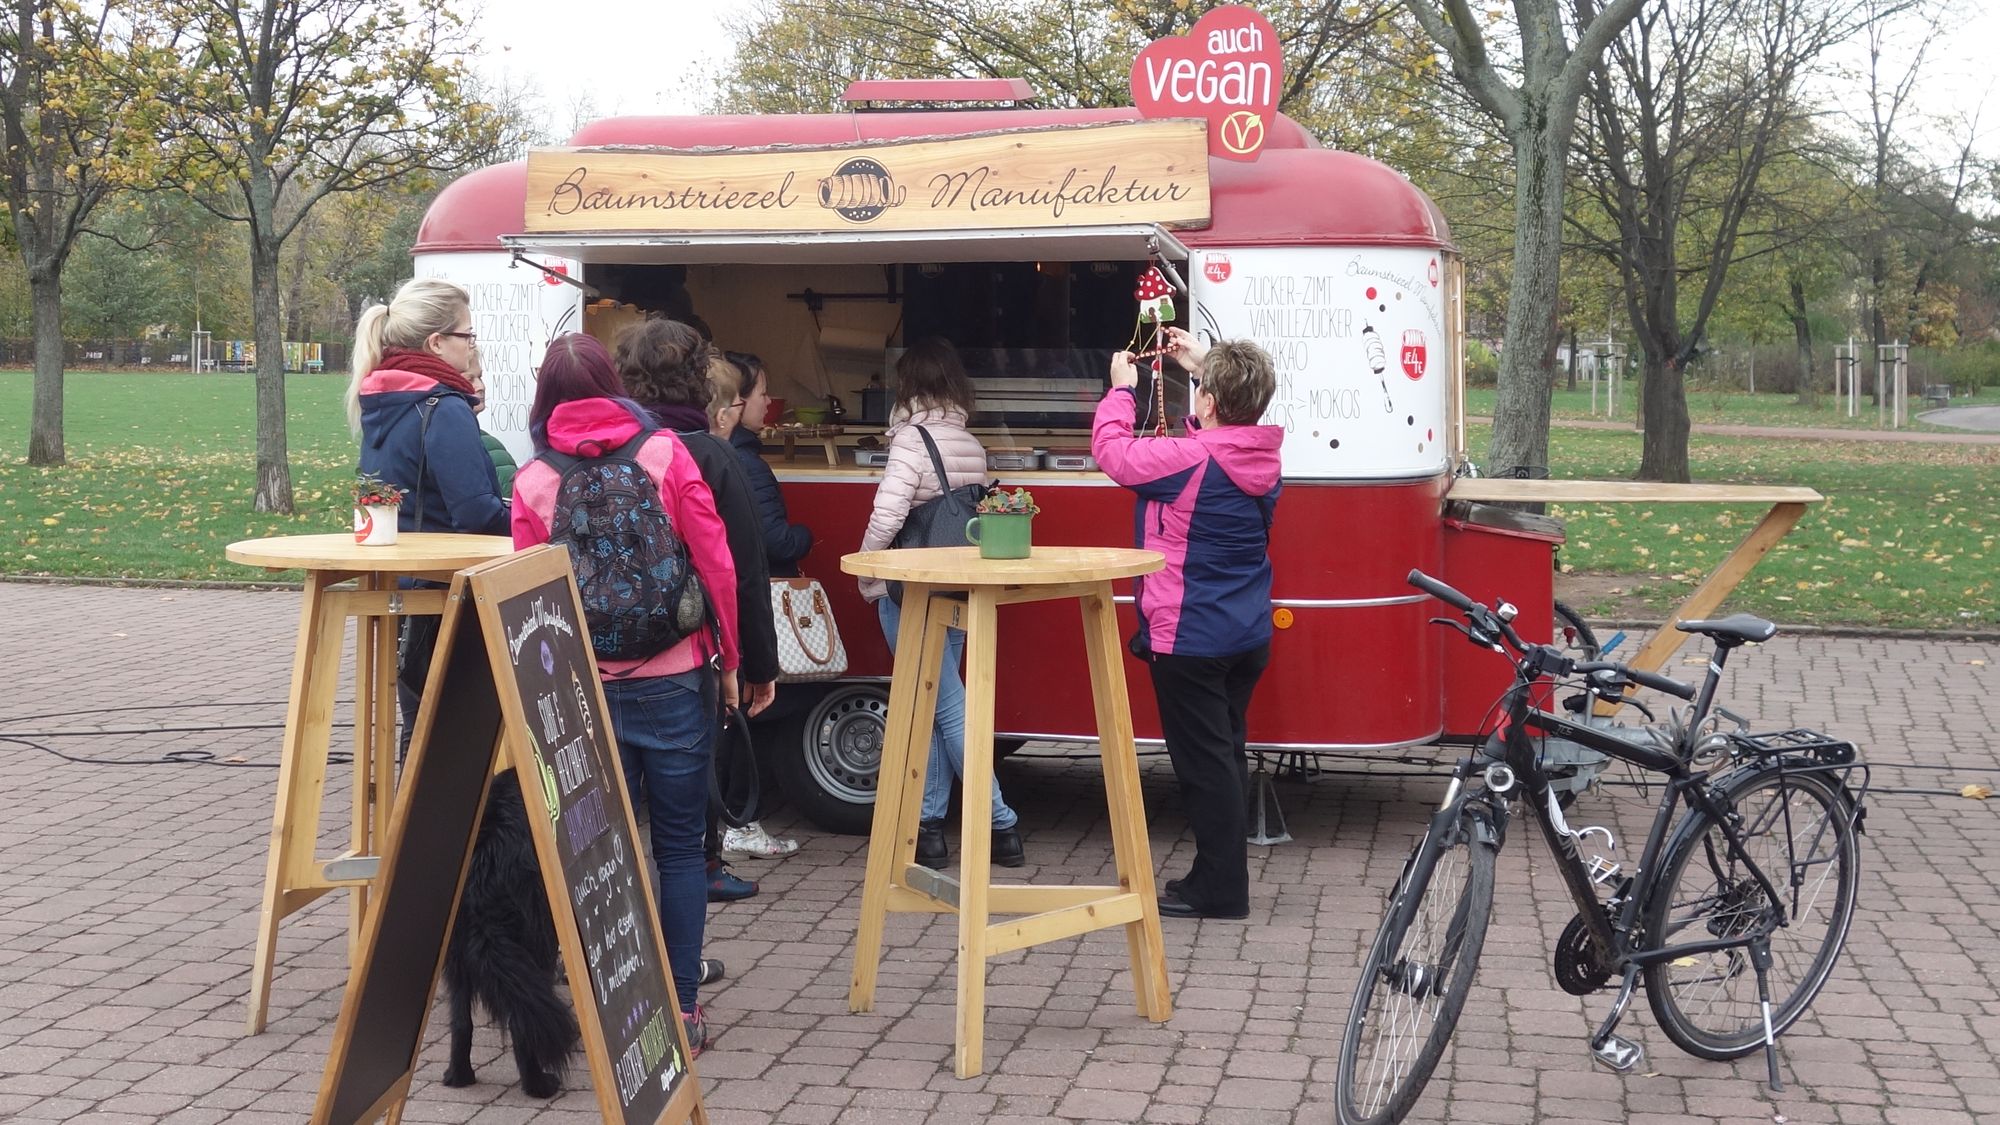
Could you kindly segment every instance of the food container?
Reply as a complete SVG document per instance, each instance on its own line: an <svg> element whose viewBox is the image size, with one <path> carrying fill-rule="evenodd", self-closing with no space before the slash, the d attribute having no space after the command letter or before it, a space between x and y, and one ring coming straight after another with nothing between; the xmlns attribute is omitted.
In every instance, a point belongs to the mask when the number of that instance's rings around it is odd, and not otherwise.
<svg viewBox="0 0 2000 1125"><path fill-rule="evenodd" d="M882 467L887 465L890 456L888 449L856 449L855 454L855 459L857 466L866 467Z"/></svg>
<svg viewBox="0 0 2000 1125"><path fill-rule="evenodd" d="M1083 448L1051 448L1046 451L1044 467L1050 470L1065 471L1096 471L1098 466L1088 450Z"/></svg>
<svg viewBox="0 0 2000 1125"><path fill-rule="evenodd" d="M825 422L828 412L828 408L821 406L817 407L799 406L794 409L795 420L802 425L816 425Z"/></svg>
<svg viewBox="0 0 2000 1125"><path fill-rule="evenodd" d="M999 447L989 450L987 456L987 466L990 471L1031 471L1041 468L1042 456L1041 451L1028 448Z"/></svg>

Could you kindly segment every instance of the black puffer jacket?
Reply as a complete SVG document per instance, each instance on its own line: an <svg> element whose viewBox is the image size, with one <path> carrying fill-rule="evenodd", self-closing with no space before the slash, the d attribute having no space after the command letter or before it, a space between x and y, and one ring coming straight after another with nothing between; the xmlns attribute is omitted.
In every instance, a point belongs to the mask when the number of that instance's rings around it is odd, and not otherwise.
<svg viewBox="0 0 2000 1125"><path fill-rule="evenodd" d="M728 446L704 429L688 428L697 418L705 421L706 415L694 408L659 404L641 404L664 426L677 432L711 491L724 528L737 576L738 633L742 676L751 684L775 681L779 671L775 625L771 610L768 569L755 500L740 465Z"/></svg>
<svg viewBox="0 0 2000 1125"><path fill-rule="evenodd" d="M775 474L763 459L761 442L756 433L739 426L730 434L730 443L737 455L759 511L770 572L774 576L795 577L800 575L799 563L813 546L814 536L810 528L789 522L786 506Z"/></svg>

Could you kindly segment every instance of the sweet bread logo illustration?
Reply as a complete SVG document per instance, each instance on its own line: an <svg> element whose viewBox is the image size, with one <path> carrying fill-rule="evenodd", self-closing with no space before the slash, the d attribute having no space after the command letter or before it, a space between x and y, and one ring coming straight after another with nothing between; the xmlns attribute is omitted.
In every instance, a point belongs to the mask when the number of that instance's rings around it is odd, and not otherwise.
<svg viewBox="0 0 2000 1125"><path fill-rule="evenodd" d="M832 175L818 180L818 196L820 204L852 222L865 223L873 220L888 208L903 204L908 190L896 184L890 173L877 161L867 158L855 158L842 163Z"/></svg>
<svg viewBox="0 0 2000 1125"><path fill-rule="evenodd" d="M1440 273L1438 259L1432 258L1429 263L1427 273L1429 284L1433 287L1438 286L1440 279Z"/></svg>

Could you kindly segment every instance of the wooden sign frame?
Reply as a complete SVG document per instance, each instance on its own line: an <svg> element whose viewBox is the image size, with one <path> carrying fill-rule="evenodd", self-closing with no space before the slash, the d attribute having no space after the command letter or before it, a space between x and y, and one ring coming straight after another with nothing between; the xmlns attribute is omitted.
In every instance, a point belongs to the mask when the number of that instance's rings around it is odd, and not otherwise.
<svg viewBox="0 0 2000 1125"><path fill-rule="evenodd" d="M343 1001L312 1120L315 1125L349 1125L383 1118L396 1125L411 1086L494 767L511 763L519 776L599 1108L606 1122L624 1125L706 1125L708 1119L686 1039L652 889L621 768L598 780L614 803L607 832L623 830L644 914L635 923L652 954L664 990L671 1029L662 1082L670 1092L658 1114L630 1119L621 1103L617 1069L600 1015L594 977L563 870L555 822L536 802L544 775L517 680L501 606L529 593L546 591L537 621L565 620L570 641L581 647L589 688L576 702L595 711L588 735L601 757L617 763L617 749L566 549L544 545L455 574L390 826L389 842L357 959ZM434 893L439 870L456 870L451 894Z"/></svg>
<svg viewBox="0 0 2000 1125"><path fill-rule="evenodd" d="M854 230L908 231L1048 228L1149 223L1171 228L1208 226L1211 218L1207 129L1201 120L1150 120L1095 123L854 144L693 151L635 147L532 150L528 156L524 231L531 234L606 232L816 232Z"/></svg>

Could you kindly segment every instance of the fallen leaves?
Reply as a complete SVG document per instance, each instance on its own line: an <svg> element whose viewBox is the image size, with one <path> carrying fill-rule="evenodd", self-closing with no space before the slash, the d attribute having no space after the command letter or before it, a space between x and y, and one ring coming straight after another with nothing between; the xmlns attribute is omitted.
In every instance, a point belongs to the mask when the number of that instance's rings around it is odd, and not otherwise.
<svg viewBox="0 0 2000 1125"><path fill-rule="evenodd" d="M1977 784L1969 784L1962 787L1960 791L1960 796L1970 799L1983 800L1989 799L1993 794L1993 790L1989 786Z"/></svg>

